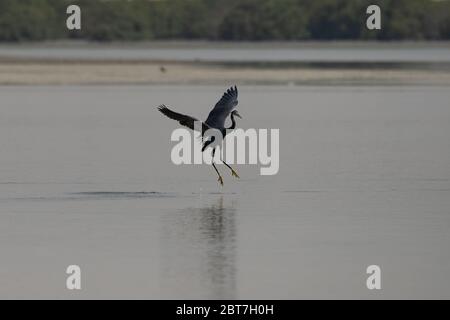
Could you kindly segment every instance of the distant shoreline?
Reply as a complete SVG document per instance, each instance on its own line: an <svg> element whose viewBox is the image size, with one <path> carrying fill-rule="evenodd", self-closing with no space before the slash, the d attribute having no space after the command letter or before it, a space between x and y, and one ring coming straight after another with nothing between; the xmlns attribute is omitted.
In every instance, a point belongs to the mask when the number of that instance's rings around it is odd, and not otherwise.
<svg viewBox="0 0 450 320"><path fill-rule="evenodd" d="M9 62L22 61L91 61L100 62L105 61L116 62L163 62L172 63L176 62L207 63L253 62L264 63L268 62L273 63L318 62L322 63L331 62L344 62L349 63L362 62L405 63L443 62L450 63L450 42L393 42L389 43L369 42L274 42L246 43L234 42L230 43L218 42L184 42L174 41L170 42L108 43L90 43L82 41L73 41L69 42L48 42L38 43L4 44L0 45L0 60Z"/></svg>
<svg viewBox="0 0 450 320"><path fill-rule="evenodd" d="M262 68L249 66L243 67L235 67L210 64L210 65L190 63L120 62L88 62L78 61L51 63L30 61L13 63L0 61L0 85L100 85L151 84L155 85L186 84L200 85L211 84L232 84L297 85L439 85L450 86L450 70L405 69L399 68L344 68L286 67L278 67Z"/></svg>
<svg viewBox="0 0 450 320"><path fill-rule="evenodd" d="M54 42L10 44L0 44L0 85L48 85L171 84L228 84L327 85L450 85L450 42L285 42L235 43L197 41L193 42L177 41L122 43L90 43L83 41L58 41Z"/></svg>

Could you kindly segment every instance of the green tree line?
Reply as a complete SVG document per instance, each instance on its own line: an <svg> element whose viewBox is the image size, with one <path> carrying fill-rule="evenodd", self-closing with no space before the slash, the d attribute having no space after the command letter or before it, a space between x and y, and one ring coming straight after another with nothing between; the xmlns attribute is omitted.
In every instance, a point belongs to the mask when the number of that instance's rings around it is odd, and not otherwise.
<svg viewBox="0 0 450 320"><path fill-rule="evenodd" d="M71 0L0 0L0 41L26 41L74 38L101 41L125 40L178 39L197 39L241 41L280 40L336 40L340 39L401 40L443 40L450 39L450 1L440 0L339 0ZM82 11L82 29L78 31L69 31L66 27L66 9L69 4L78 4ZM371 4L378 4L382 11L382 29L374 31L366 30L366 7Z"/></svg>

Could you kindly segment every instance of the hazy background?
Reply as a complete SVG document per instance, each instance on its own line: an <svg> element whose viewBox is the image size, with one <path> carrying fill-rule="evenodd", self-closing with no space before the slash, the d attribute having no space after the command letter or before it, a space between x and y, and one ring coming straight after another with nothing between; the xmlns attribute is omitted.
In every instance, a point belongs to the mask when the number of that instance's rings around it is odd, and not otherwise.
<svg viewBox="0 0 450 320"><path fill-rule="evenodd" d="M294 0L194 0L126 1L0 0L0 298L178 298L182 299L415 298L450 298L449 268L450 222L450 107L450 2L417 0L368 1ZM274 176L259 176L259 166L237 165L241 179L236 179L221 165L225 186L218 185L213 169L208 166L174 166L170 160L170 133L179 125L158 113L155 106L164 103L181 112L204 119L227 87L237 84L239 89L240 128L280 128L280 173ZM66 30L66 5L76 3L82 7L82 31ZM369 291L366 287L366 267L375 263L382 267L382 291ZM66 268L75 263L82 269L82 291L66 290ZM366 31L367 5L379 4L382 11L382 30Z"/></svg>

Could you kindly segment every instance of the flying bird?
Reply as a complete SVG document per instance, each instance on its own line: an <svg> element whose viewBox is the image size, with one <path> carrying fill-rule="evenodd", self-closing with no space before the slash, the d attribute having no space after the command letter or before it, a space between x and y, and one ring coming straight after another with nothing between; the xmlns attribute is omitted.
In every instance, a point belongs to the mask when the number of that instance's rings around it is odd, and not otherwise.
<svg viewBox="0 0 450 320"><path fill-rule="evenodd" d="M238 91L236 85L227 90L216 104L207 117L206 121L201 122L201 134L203 143L202 152L204 152L209 145L212 149L212 163L211 163L217 174L219 183L223 186L223 179L214 162L214 158L216 147L221 141L215 141L215 136L208 137L205 141L203 139L207 130L212 129L220 130L222 141L227 134L236 127L236 117L242 118L235 108L238 104ZM182 125L191 129L191 130L195 130L194 124L198 119L191 116L178 113L170 109L164 105L160 105L158 108L159 111L169 118L177 121ZM221 159L221 160L231 171L232 176L239 178L239 176L234 169ZM225 121L228 117L230 116L232 124L227 129L225 126Z"/></svg>

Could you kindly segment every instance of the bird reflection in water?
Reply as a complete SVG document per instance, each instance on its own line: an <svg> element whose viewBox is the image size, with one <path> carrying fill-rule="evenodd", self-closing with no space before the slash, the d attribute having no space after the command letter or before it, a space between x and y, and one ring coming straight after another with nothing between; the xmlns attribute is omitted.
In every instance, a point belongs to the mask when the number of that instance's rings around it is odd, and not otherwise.
<svg viewBox="0 0 450 320"><path fill-rule="evenodd" d="M212 203L192 208L188 208L163 215L163 226L161 244L161 268L162 276L161 291L166 298L201 299L235 299L235 245L236 233L235 220L236 210L230 199L226 200L221 196Z"/></svg>

